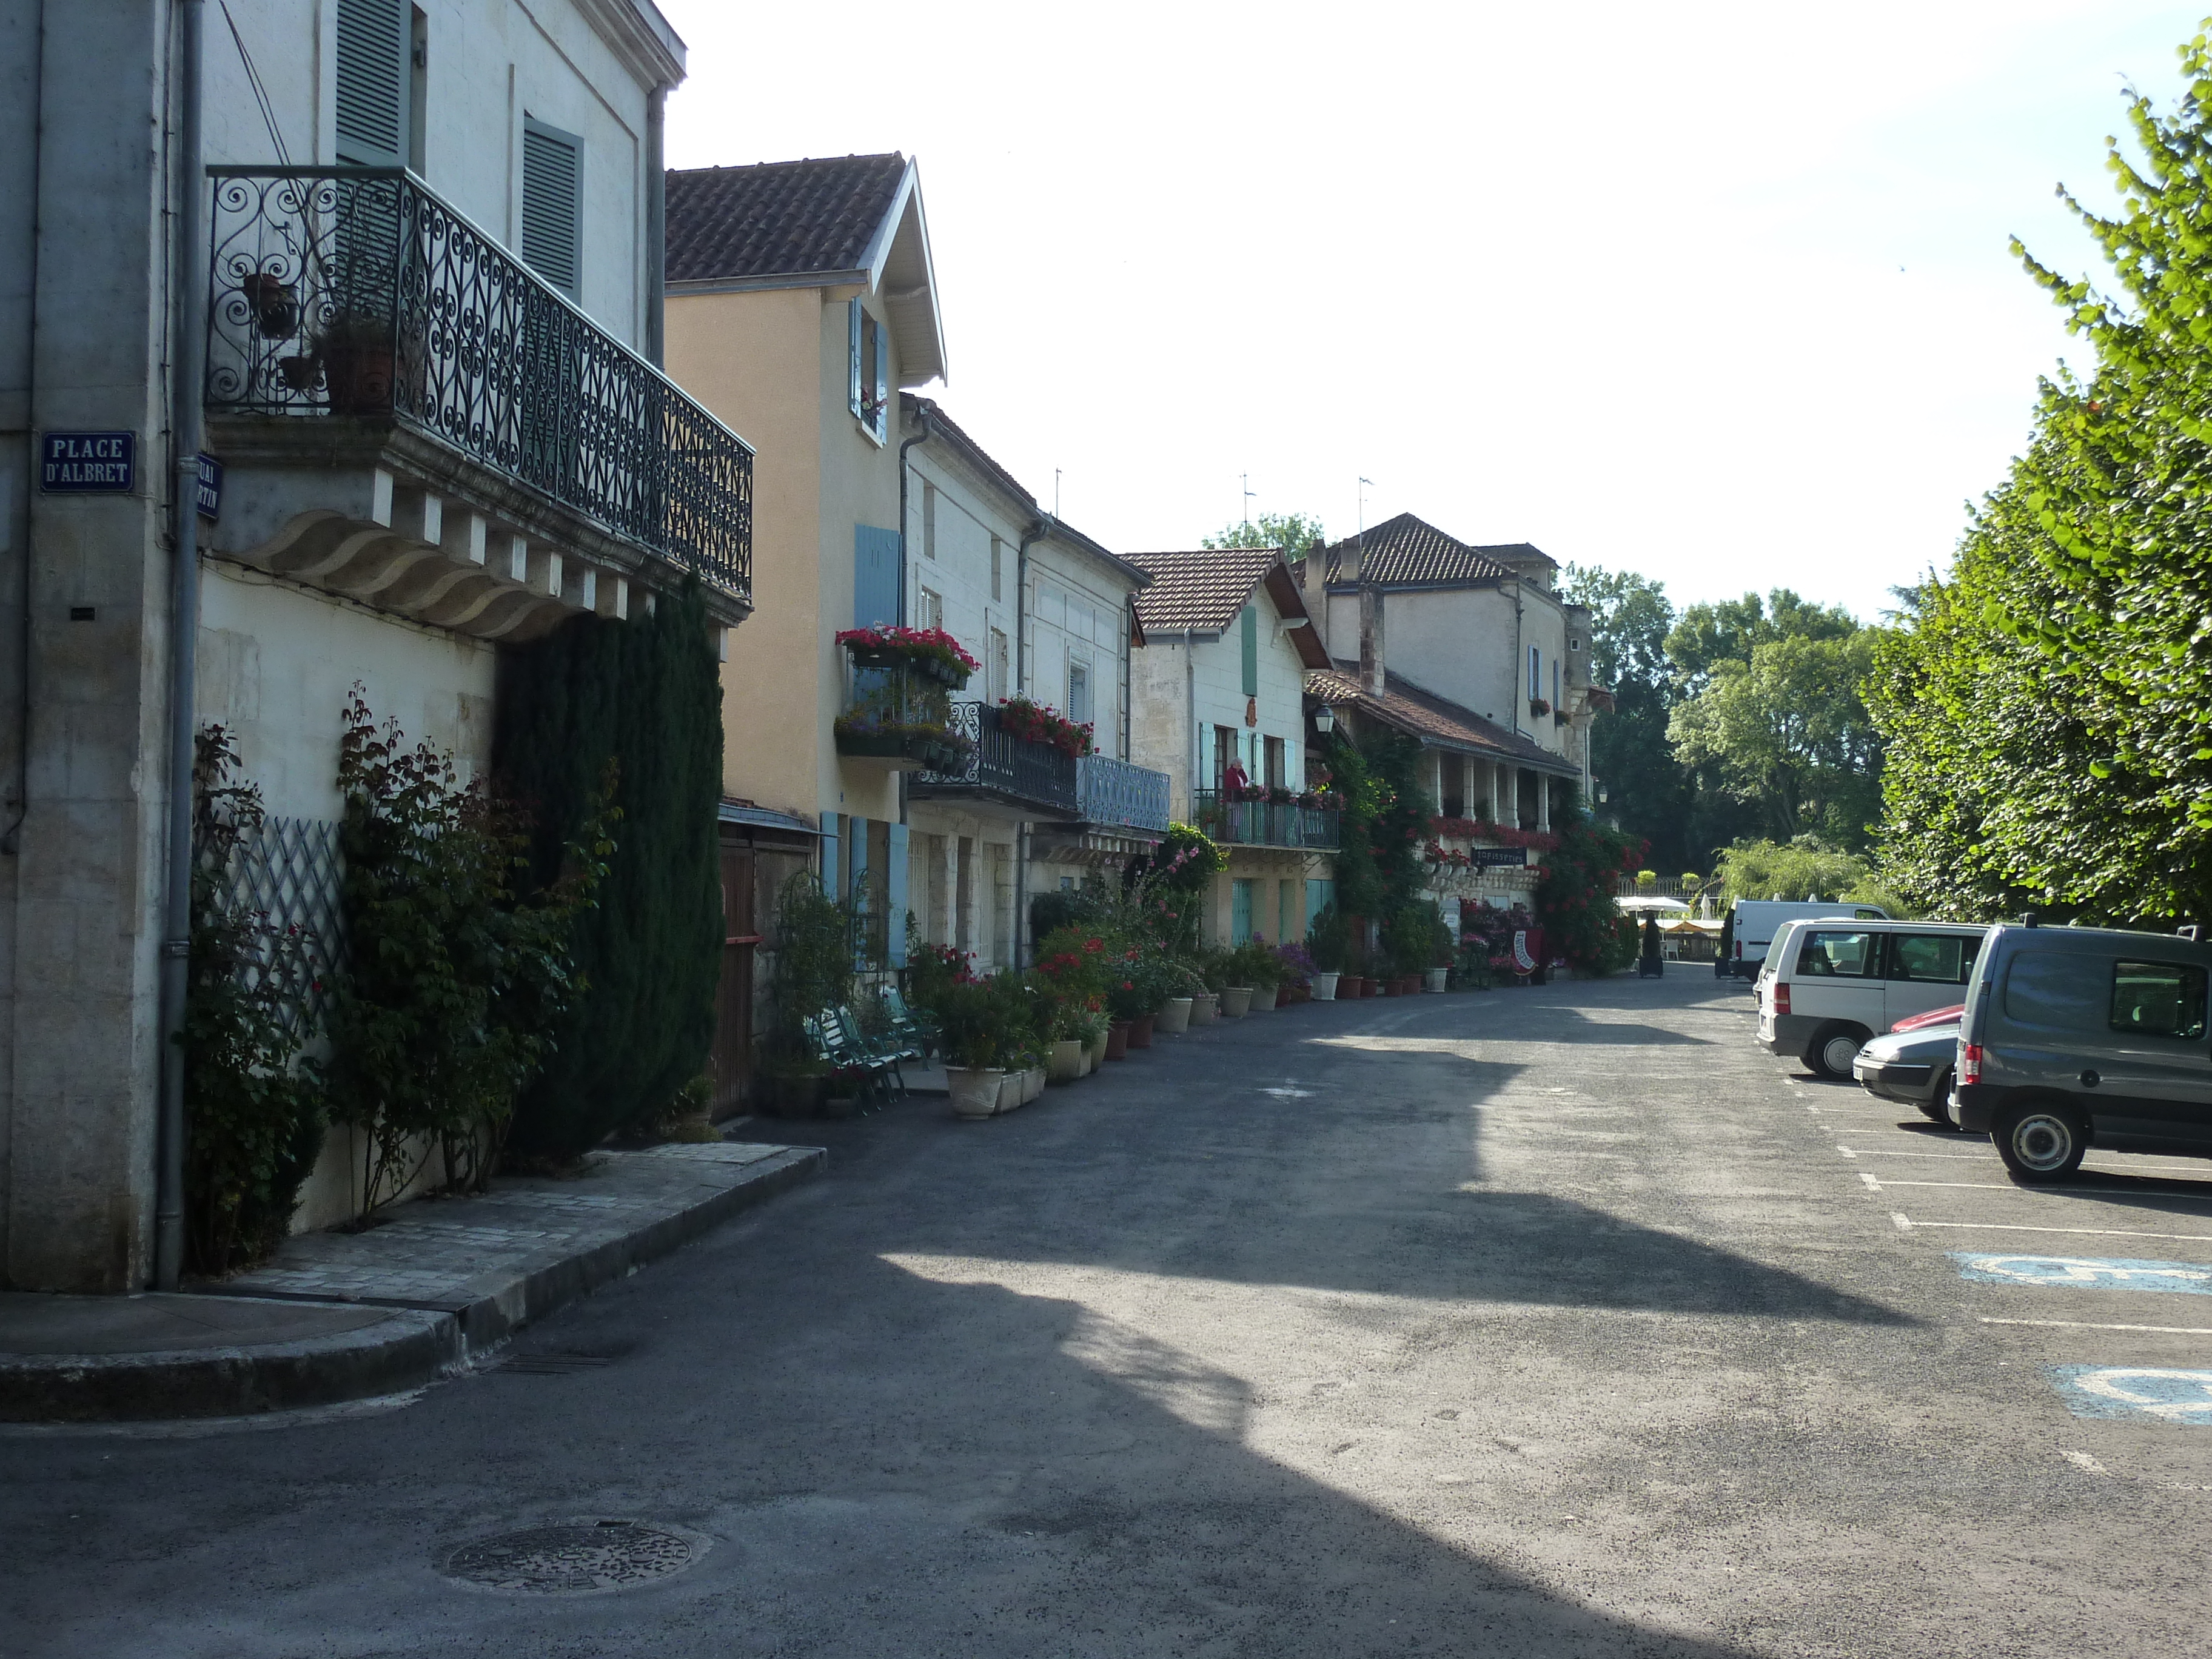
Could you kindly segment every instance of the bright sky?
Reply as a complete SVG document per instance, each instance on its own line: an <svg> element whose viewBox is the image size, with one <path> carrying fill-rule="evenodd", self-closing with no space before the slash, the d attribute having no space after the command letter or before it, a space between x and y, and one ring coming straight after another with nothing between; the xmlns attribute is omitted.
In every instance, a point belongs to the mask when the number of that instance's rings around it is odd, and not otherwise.
<svg viewBox="0 0 2212 1659"><path fill-rule="evenodd" d="M2103 137L2120 131L2128 82L2168 102L2179 88L2172 47L2195 32L2202 8L2133 0L1864 0L1855 7L1644 3L1365 5L848 3L829 8L659 0L690 50L691 80L671 99L667 154L677 167L897 149L919 157L951 365L944 404L1018 477L1079 528L1122 550L1189 546L1239 514L1248 472L1253 511L1317 513L1334 537L1355 528L1364 474L1367 524L1408 509L1469 542L1532 541L1557 558L1644 572L1681 603L1784 584L1872 618L1889 586L1948 558L1969 500L1995 483L2024 439L2038 375L2078 345L2007 252L2012 233L2064 270L2095 269L2094 247L2051 196L2057 180L2106 204Z"/></svg>

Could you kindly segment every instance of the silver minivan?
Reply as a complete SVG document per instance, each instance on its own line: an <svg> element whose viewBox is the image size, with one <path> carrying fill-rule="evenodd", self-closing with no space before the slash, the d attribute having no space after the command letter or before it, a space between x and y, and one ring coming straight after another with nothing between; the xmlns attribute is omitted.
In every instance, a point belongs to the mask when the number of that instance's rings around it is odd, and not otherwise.
<svg viewBox="0 0 2212 1659"><path fill-rule="evenodd" d="M2013 1176L2024 1182L2051 1182L2072 1175L2091 1144L2111 1150L2212 1157L2212 1034L2208 1034L2208 983L2212 983L2212 945L2188 938L2148 933L2021 925L1993 928L1968 984L1956 1066L1958 1124L1966 1132L1989 1132Z"/></svg>
<svg viewBox="0 0 2212 1659"><path fill-rule="evenodd" d="M1830 916L1788 921L1778 931L1754 987L1758 1009L1757 1041L1771 1054L1800 1056L1809 1069L1831 1079L1850 1079L1860 1047L1899 1019L1958 1003L1988 930L1984 925Z"/></svg>

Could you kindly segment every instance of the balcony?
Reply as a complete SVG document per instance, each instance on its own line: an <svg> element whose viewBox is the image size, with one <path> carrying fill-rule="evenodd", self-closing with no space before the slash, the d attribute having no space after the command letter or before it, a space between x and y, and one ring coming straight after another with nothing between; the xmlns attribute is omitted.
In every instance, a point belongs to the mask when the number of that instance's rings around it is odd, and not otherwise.
<svg viewBox="0 0 2212 1659"><path fill-rule="evenodd" d="M525 611L627 613L629 583L665 591L695 575L717 620L732 623L750 612L753 455L743 440L403 169L214 167L205 396L211 447L228 468L219 552L437 623L483 635L506 634Z"/></svg>
<svg viewBox="0 0 2212 1659"><path fill-rule="evenodd" d="M917 800L958 800L1019 818L1070 818L1079 811L1078 760L1054 746L1019 738L1003 727L998 708L971 701L951 703L946 733L955 743L968 745L964 763L948 769L923 769L914 774L909 798Z"/></svg>
<svg viewBox="0 0 2212 1659"><path fill-rule="evenodd" d="M1165 773L1094 755L1081 757L1076 763L1079 817L1086 823L1104 828L1132 830L1164 837L1170 821L1169 780Z"/></svg>
<svg viewBox="0 0 2212 1659"><path fill-rule="evenodd" d="M1339 809L1251 800L1227 801L1218 790L1194 790L1194 823L1219 844L1333 852L1339 847Z"/></svg>

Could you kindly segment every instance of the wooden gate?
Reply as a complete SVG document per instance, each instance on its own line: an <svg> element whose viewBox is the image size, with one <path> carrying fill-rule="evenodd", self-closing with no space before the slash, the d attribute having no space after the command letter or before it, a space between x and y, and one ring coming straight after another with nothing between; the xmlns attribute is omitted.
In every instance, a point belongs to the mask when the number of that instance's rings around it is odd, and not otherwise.
<svg viewBox="0 0 2212 1659"><path fill-rule="evenodd" d="M714 1052L714 1116L719 1120L743 1110L751 1086L755 955L760 939L756 930L754 850L726 843L720 849L724 942L717 1001L717 1021Z"/></svg>

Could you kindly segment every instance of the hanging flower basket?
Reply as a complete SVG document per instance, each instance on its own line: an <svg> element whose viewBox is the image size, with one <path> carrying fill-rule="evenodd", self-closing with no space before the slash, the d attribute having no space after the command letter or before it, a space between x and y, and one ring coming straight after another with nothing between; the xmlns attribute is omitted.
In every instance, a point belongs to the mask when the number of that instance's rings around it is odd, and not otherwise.
<svg viewBox="0 0 2212 1659"><path fill-rule="evenodd" d="M915 629L878 623L870 628L843 630L836 635L836 643L848 650L855 667L909 667L958 690L981 665L949 634L941 629Z"/></svg>

